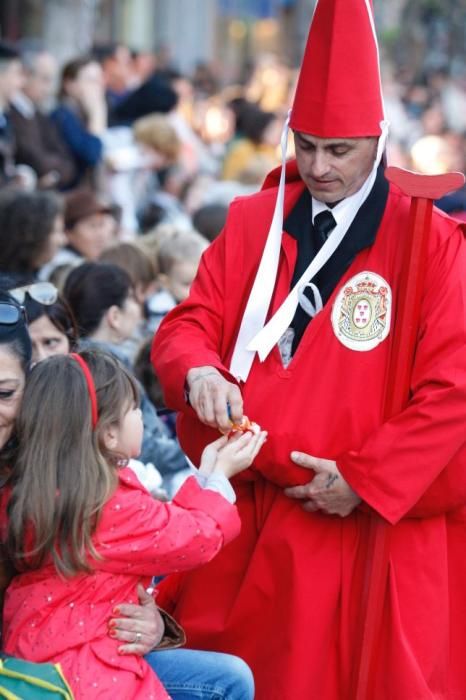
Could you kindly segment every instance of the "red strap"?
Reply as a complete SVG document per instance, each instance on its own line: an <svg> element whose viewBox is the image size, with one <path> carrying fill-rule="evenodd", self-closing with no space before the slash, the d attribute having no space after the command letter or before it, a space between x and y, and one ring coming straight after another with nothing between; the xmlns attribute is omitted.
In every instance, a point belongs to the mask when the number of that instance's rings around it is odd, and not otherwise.
<svg viewBox="0 0 466 700"><path fill-rule="evenodd" d="M84 359L78 353L70 353L70 355L80 366L85 377L88 389L88 392L91 404L92 427L94 431L98 421L98 411L96 391L94 381L92 375L88 366Z"/></svg>

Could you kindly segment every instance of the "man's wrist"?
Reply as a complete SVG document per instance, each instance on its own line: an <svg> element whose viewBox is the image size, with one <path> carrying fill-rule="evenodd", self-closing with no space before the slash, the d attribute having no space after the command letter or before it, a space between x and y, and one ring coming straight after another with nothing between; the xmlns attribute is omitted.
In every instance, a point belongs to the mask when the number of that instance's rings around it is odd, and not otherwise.
<svg viewBox="0 0 466 700"><path fill-rule="evenodd" d="M188 370L185 383L189 390L194 382L202 378L213 375L221 376L219 371L215 368L211 366L205 366L201 367L198 367Z"/></svg>

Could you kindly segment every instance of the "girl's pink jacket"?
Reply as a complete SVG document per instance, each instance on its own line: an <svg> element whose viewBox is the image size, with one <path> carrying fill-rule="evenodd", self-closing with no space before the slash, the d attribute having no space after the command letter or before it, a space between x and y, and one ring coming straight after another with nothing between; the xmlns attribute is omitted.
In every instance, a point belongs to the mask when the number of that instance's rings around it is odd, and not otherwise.
<svg viewBox="0 0 466 700"><path fill-rule="evenodd" d="M114 606L120 603L138 603L136 589L138 581L148 586L152 576L190 569L211 560L223 546L239 533L240 523L236 508L216 492L201 489L194 477L190 477L178 492L172 503L164 503L153 499L141 485L132 471L126 468L119 471L119 486L104 508L94 539L97 551L104 558L92 562L95 572L91 575L81 574L69 579L61 578L50 561L40 569L18 575L13 580L6 594L3 627L4 651L37 662L59 662L77 698L91 698L95 700L142 698L146 700L161 700L169 697L159 680L142 657L118 655L119 642L108 635L108 624ZM4 493L0 502L1 512L5 513L8 494Z"/></svg>

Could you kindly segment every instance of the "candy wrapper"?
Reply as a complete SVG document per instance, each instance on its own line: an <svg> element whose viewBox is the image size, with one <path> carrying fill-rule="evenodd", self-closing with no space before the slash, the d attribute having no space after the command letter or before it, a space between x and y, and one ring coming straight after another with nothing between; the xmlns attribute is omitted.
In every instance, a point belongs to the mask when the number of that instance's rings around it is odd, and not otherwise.
<svg viewBox="0 0 466 700"><path fill-rule="evenodd" d="M238 433L243 433L250 432L254 434L258 434L261 429L259 425L255 422L251 422L247 416L244 416L242 421L240 424L231 422L231 426L227 434L228 438L229 438Z"/></svg>

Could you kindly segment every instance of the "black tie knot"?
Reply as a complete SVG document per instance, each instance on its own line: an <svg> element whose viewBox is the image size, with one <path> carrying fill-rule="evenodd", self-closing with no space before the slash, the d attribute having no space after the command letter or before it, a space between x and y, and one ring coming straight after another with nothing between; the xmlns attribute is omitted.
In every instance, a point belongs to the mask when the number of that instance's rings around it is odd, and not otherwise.
<svg viewBox="0 0 466 700"><path fill-rule="evenodd" d="M336 227L336 222L333 215L329 210L326 210L321 212L314 217L314 221L313 226L318 235L321 245L326 241L329 234Z"/></svg>

